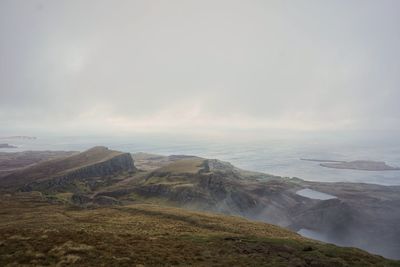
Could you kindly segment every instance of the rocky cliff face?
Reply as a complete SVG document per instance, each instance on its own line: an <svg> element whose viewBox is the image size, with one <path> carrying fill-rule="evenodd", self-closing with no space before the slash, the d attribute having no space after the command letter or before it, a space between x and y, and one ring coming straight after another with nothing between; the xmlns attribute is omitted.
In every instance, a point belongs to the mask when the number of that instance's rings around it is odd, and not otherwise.
<svg viewBox="0 0 400 267"><path fill-rule="evenodd" d="M57 192L64 191L71 191L75 192L91 190L101 185L105 185L110 184L112 180L115 180L115 177L124 173L133 173L137 171L134 165L133 159L129 153L122 153L109 159L93 164L66 171L64 174L32 182L21 187L21 191L34 191L32 190Z"/></svg>
<svg viewBox="0 0 400 267"><path fill-rule="evenodd" d="M116 156L106 161L87 166L72 171L59 178L68 180L70 179L94 177L98 177L112 175L116 173L127 172L132 172L136 171L132 157L129 153L125 153Z"/></svg>

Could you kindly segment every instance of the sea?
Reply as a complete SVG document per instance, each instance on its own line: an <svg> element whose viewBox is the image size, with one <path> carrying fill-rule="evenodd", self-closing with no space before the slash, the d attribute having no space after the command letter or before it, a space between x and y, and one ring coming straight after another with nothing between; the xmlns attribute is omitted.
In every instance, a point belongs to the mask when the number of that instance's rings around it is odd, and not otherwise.
<svg viewBox="0 0 400 267"><path fill-rule="evenodd" d="M165 155L193 155L208 158L213 158L229 162L238 167L243 169L271 174L286 177L297 177L307 181L368 183L384 185L400 185L400 171L369 171L334 169L320 166L318 162L300 160L303 158L314 159L350 161L355 160L363 160L384 161L391 166L400 166L400 143L392 142L373 142L369 140L356 141L352 140L344 140L305 138L294 139L286 138L274 138L259 140L226 140L220 139L216 140L202 139L197 140L192 138L145 136L125 137L93 137L89 136L81 137L77 136L61 137L38 137L34 140L20 139L1 139L0 143L8 143L17 146L17 148L0 149L0 152L7 152L33 150L64 150L83 151L94 146L102 145L113 149L131 153L144 152Z"/></svg>

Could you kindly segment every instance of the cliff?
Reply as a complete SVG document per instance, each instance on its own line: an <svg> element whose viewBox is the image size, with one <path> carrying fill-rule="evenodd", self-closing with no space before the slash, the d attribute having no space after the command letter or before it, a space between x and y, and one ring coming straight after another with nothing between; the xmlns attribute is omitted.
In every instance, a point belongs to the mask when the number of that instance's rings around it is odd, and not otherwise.
<svg viewBox="0 0 400 267"><path fill-rule="evenodd" d="M65 158L46 161L13 173L0 179L0 186L4 188L19 188L24 191L38 190L43 191L49 190L52 191L62 191L68 189L69 186L76 187L78 185L72 185L74 182L87 183L79 186L87 186L92 187L101 182L105 182L104 178L112 178L126 172L132 173L136 171L133 160L130 154L111 150L104 147L95 147L84 152ZM90 180L95 177L99 177L103 179L102 181Z"/></svg>

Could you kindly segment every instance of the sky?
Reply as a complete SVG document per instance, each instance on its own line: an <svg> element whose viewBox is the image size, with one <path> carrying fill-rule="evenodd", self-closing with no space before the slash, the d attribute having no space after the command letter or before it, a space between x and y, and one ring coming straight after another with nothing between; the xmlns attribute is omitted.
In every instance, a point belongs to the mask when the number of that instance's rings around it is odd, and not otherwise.
<svg viewBox="0 0 400 267"><path fill-rule="evenodd" d="M279 133L372 132L400 133L400 0L374 0L291 0L262 1L210 0L132 1L72 0L43 1L33 0L0 0L0 135L132 134L137 133L168 134L182 133L223 137L237 133L250 133L254 136L269 133Z"/></svg>

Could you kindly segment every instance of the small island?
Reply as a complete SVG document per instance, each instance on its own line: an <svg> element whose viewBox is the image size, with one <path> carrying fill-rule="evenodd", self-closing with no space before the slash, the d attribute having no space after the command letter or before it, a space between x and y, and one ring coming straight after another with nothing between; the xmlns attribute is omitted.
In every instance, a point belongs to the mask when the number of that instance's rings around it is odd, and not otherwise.
<svg viewBox="0 0 400 267"><path fill-rule="evenodd" d="M2 144L0 144L0 148L18 148L15 146L4 143Z"/></svg>
<svg viewBox="0 0 400 267"><path fill-rule="evenodd" d="M384 161L380 161L356 160L358 161L342 162L338 162L332 163L334 162L321 163L320 166L329 168L344 169L360 170L371 171L385 171L396 170L400 170L400 168L387 165Z"/></svg>
<svg viewBox="0 0 400 267"><path fill-rule="evenodd" d="M305 158L300 158L300 160L307 161L317 162L321 163L319 165L323 167L339 169L363 170L366 171L385 171L400 170L400 167L395 167L387 165L385 162L381 161L360 160L352 161L344 161L323 159Z"/></svg>

